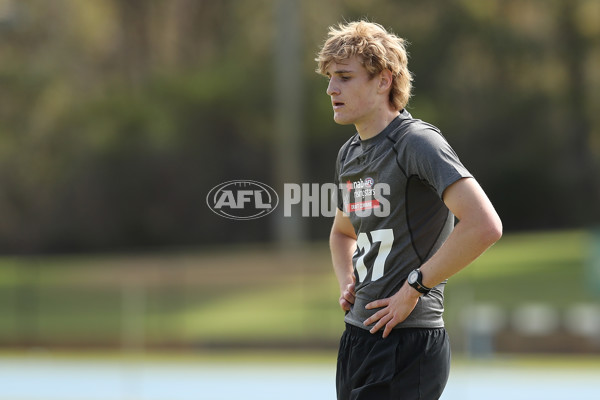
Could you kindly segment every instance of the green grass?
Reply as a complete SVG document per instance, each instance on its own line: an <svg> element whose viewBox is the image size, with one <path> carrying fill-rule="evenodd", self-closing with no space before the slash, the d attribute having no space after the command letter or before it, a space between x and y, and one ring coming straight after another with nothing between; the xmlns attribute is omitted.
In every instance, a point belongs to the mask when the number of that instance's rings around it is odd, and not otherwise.
<svg viewBox="0 0 600 400"><path fill-rule="evenodd" d="M318 243L287 252L268 247L226 248L180 253L20 258L0 258L0 339L4 344L39 343L49 346L58 345L119 344L123 337L144 331L143 343L158 346L231 342L281 342L316 341L335 343L343 326L342 314L337 305L337 288L326 243ZM446 320L451 324L464 304L475 302L491 303L509 309L525 302L542 302L562 309L574 303L598 301L597 294L590 290L586 260L589 250L589 234L583 231L510 233L472 265L450 280L446 290L447 306Z"/></svg>
<svg viewBox="0 0 600 400"><path fill-rule="evenodd" d="M456 293L459 297L461 291L466 291L473 301L494 303L506 307L512 307L525 302L542 302L560 308L576 302L584 302L598 300L587 284L587 271L586 264L589 251L589 235L582 231L568 231L566 232L546 232L508 235L466 269L451 279L448 288L448 297Z"/></svg>

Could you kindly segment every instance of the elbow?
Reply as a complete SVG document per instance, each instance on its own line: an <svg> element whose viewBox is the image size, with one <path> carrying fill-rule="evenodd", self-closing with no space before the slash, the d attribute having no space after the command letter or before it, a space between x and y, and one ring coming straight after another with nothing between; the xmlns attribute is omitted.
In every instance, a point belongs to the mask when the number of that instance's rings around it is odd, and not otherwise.
<svg viewBox="0 0 600 400"><path fill-rule="evenodd" d="M329 239L329 243L330 247L333 247L335 244L337 237L337 233L332 230L330 233Z"/></svg>
<svg viewBox="0 0 600 400"><path fill-rule="evenodd" d="M489 218L487 222L483 226L481 234L482 239L488 247L499 241L503 234L503 226L501 221L498 215L494 215L493 217Z"/></svg>
<svg viewBox="0 0 600 400"><path fill-rule="evenodd" d="M338 243L339 243L343 236L340 232L333 230L330 233L329 240L329 242L330 248L336 247L334 246Z"/></svg>

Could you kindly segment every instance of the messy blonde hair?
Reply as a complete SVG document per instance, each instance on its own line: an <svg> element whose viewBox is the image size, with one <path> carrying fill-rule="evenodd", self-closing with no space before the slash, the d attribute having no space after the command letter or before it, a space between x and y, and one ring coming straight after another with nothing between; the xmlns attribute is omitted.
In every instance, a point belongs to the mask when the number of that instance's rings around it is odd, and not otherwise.
<svg viewBox="0 0 600 400"><path fill-rule="evenodd" d="M390 103L395 109L400 110L406 106L411 95L412 83L412 76L408 68L408 56L405 46L405 40L385 30L381 25L363 20L344 24L340 23L337 27L333 26L329 28L328 37L315 60L318 64L317 73L325 75L331 62L341 62L357 55L371 79L385 69L391 70L392 75L392 86L389 96Z"/></svg>

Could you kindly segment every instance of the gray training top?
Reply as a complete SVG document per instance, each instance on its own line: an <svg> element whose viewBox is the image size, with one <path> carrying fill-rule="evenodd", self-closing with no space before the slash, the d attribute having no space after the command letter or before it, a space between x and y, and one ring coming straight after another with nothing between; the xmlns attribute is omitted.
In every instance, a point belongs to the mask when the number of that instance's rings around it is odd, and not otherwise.
<svg viewBox="0 0 600 400"><path fill-rule="evenodd" d="M337 201L339 209L349 216L357 236L357 249L353 256L356 298L355 303L344 319L348 323L368 330L362 322L378 310L365 310L365 305L372 301L389 297L398 291L411 271L420 266L436 252L448 237L454 226L454 217L442 201L442 194L447 187L462 178L471 176L437 128L411 116L407 111L403 110L381 133L363 142L357 133L341 147L337 158L335 181L338 191ZM443 282L426 295L421 297L416 307L406 320L395 328L419 327L424 328L443 327Z"/></svg>

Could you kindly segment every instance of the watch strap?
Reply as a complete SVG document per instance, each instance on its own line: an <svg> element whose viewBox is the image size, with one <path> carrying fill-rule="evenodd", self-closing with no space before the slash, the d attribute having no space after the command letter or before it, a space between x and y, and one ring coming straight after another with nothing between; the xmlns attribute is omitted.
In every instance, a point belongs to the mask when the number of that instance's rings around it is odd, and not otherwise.
<svg viewBox="0 0 600 400"><path fill-rule="evenodd" d="M419 292L424 294L428 294L431 290L432 289L422 284L423 277L422 272L418 269L414 270L416 271L418 275L417 279L413 282L409 282L409 285L416 289Z"/></svg>

